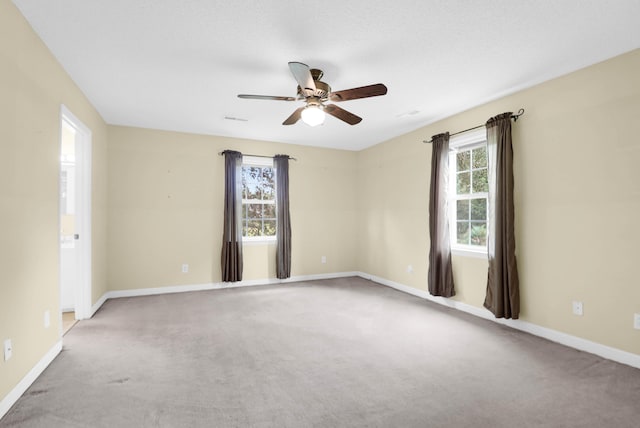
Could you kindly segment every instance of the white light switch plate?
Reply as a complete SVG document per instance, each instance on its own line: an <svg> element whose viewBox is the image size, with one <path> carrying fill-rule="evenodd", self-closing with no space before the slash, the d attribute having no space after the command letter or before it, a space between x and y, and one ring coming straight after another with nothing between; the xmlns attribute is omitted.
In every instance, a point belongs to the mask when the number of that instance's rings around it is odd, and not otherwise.
<svg viewBox="0 0 640 428"><path fill-rule="evenodd" d="M640 313L635 313L634 316L634 329L636 329L640 330Z"/></svg>

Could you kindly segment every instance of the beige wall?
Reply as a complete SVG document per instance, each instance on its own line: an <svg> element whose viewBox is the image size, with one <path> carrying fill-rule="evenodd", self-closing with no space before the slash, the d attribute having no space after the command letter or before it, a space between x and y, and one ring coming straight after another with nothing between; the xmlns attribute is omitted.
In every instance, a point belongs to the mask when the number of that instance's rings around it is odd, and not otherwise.
<svg viewBox="0 0 640 428"><path fill-rule="evenodd" d="M0 143L3 165L0 169L0 225L3 244L0 248L0 341L11 337L13 344L13 357L6 363L0 354L0 399L4 398L60 338L59 314L58 245L59 212L58 197L60 142L60 107L63 103L93 131L93 291L94 301L106 291L106 125L66 74L10 1L0 0ZM47 309L51 314L51 327L44 329L44 313Z"/></svg>
<svg viewBox="0 0 640 428"><path fill-rule="evenodd" d="M521 283L522 319L546 327L634 353L640 354L640 330L633 330L633 313L640 313L640 282L636 269L638 261L640 189L640 49L630 53L476 108L358 153L359 227L358 269L362 271L423 290L427 289L426 274L429 246L427 205L431 147L421 141L443 131L454 132L483 123L494 114L526 108L526 114L513 127L515 163L517 252ZM481 308L486 284L486 261L456 256L453 260L458 300ZM584 317L573 316L571 312L571 300L584 302ZM405 268L411 263L416 271L409 275Z"/></svg>
<svg viewBox="0 0 640 428"><path fill-rule="evenodd" d="M357 178L359 219L358 228L358 269L363 272L415 287L426 289L425 280L427 274L428 242L428 213L429 174L430 160L428 147L421 143L421 132L413 132L358 153L357 166ZM407 268L410 264L413 268L413 273L408 273Z"/></svg>
<svg viewBox="0 0 640 428"><path fill-rule="evenodd" d="M5 163L0 170L0 224L4 244L0 248L0 340L13 339L14 357L6 363L0 358L0 400L8 393L59 339L58 220L59 104L64 104L93 131L93 303L110 290L218 282L222 217L223 159L216 153L227 148L253 154L286 153L300 160L291 163L291 206L293 237L293 276L338 272L361 271L426 291L428 245L428 192L430 147L420 142L439 132L460 130L481 123L494 114L526 108L526 114L514 127L516 173L517 249L521 278L523 320L640 355L640 331L632 329L632 314L640 311L640 289L635 269L640 231L637 220L640 209L640 51L636 51L471 110L358 153L290 145L111 126L104 122L40 41L11 2L0 0L0 142ZM458 300L480 307L484 296L486 261L455 256L454 261ZM256 245L245 247L245 280L274 278L274 246ZM571 301L584 301L584 317L571 316ZM53 315L50 329L42 327L45 309ZM191 272L182 275L181 264L190 263Z"/></svg>
<svg viewBox="0 0 640 428"><path fill-rule="evenodd" d="M109 162L111 174L109 192L109 288L114 290L216 282L220 280L219 256L223 173L223 159L216 153L226 148L266 155L284 152L300 159L291 164L291 197L294 237L293 276L357 270L423 290L427 290L428 224L428 190L431 147L421 141L447 129L452 132L479 124L496 114L526 108L526 115L514 125L516 175L517 249L521 278L522 320L634 353L640 354L640 332L632 328L633 312L640 312L640 293L632 266L636 259L633 248L640 239L640 229L634 225L640 205L640 144L638 139L640 104L640 51L636 51L471 110L357 153L279 144L118 127L109 127ZM486 260L453 256L458 300L481 308L486 286ZM245 246L245 280L274 278L274 246ZM571 300L583 301L585 313L581 318L571 314ZM190 274L179 273L182 262L191 264ZM329 263L320 265L320 256L326 255Z"/></svg>
<svg viewBox="0 0 640 428"><path fill-rule="evenodd" d="M134 289L178 285L216 283L221 281L220 254L222 239L224 184L224 158L217 153L225 149L234 149L247 154L270 155L284 153L298 159L290 163L290 191L292 226L292 277L331 272L354 271L356 266L356 220L355 153L351 152L218 137L111 126L109 130L109 266L108 281L110 290ZM275 244L251 244L244 246L244 280L275 278ZM190 272L185 274L180 271L183 263L189 264ZM327 264L321 264L322 255L327 256Z"/></svg>

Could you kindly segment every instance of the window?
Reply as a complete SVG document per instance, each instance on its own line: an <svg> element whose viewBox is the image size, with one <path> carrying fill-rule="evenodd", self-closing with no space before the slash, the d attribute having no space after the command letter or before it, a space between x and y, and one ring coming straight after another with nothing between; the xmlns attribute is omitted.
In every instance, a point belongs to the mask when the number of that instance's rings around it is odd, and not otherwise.
<svg viewBox="0 0 640 428"><path fill-rule="evenodd" d="M276 178L272 159L244 156L242 170L242 214L243 240L249 241L256 240L275 240L276 234L276 204L275 194Z"/></svg>
<svg viewBox="0 0 640 428"><path fill-rule="evenodd" d="M450 173L449 188L449 211L451 248L454 252L467 253L486 254L487 245L488 191L488 172L487 163L486 132L483 127L480 130L459 135L450 139L449 169Z"/></svg>

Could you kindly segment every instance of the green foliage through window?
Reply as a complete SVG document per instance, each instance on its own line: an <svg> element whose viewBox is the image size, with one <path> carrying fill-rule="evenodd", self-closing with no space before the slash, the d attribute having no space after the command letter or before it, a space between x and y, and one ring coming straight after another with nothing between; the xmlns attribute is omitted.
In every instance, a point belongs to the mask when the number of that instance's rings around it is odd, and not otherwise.
<svg viewBox="0 0 640 428"><path fill-rule="evenodd" d="M455 238L454 242L461 245L486 247L487 239L487 221L488 209L487 204L488 180L487 157L486 145L456 151L452 165L455 169L455 194L453 198L455 218Z"/></svg>
<svg viewBox="0 0 640 428"><path fill-rule="evenodd" d="M265 166L243 165L242 170L243 201L242 208L243 237L270 237L276 235L275 183L275 170L271 167Z"/></svg>

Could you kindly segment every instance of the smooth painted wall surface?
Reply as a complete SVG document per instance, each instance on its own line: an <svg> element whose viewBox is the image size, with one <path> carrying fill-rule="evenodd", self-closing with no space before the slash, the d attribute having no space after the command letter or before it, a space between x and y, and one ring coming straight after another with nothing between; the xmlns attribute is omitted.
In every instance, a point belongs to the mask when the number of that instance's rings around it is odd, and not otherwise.
<svg viewBox="0 0 640 428"><path fill-rule="evenodd" d="M640 330L633 329L633 313L640 313L640 280L637 273L638 259L640 191L640 49L454 116L358 153L359 227L358 270L423 290L427 289L429 239L428 232L428 205L431 147L421 142L440 132L454 132L475 126L500 113L524 108L527 112L513 127L516 196L516 243L521 285L522 320L640 355ZM481 308L485 295L487 262L481 259L454 256L453 261L458 300ZM584 316L572 315L572 300L583 301ZM408 264L413 265L414 273L406 273Z"/></svg>
<svg viewBox="0 0 640 428"><path fill-rule="evenodd" d="M13 339L13 357L7 362L0 355L0 399L4 398L51 348L60 338L59 233L59 196L60 118L61 104L65 105L93 131L93 291L94 303L106 290L106 125L10 1L0 0L0 144L3 162L0 171L0 222L2 241L0 248L0 340ZM44 328L44 312L50 310L51 324L49 328Z"/></svg>
<svg viewBox="0 0 640 428"><path fill-rule="evenodd" d="M635 270L640 232L637 219L640 208L640 54L638 50L468 111L357 153L290 145L139 129L106 125L9 0L0 0L0 145L5 163L0 170L0 221L4 243L0 249L0 340L13 339L13 358L6 363L0 358L0 399L5 397L60 338L59 311L58 189L60 141L60 104L65 104L93 133L92 221L93 231L93 303L108 291L219 282L223 187L223 158L216 154L226 148L253 154L286 153L299 159L291 164L291 206L293 237L293 276L359 271L425 290L429 244L428 227L429 146L420 142L436 133L466 129L502 112L526 108L526 115L514 125L517 252L520 271L523 320L640 355L640 331L632 328L633 313L640 313L640 288ZM480 307L485 293L486 261L453 256L458 300ZM274 278L274 245L245 246L245 280ZM584 317L571 314L571 300L584 302ZM44 311L51 310L51 327L43 328ZM181 273L181 264L190 264L190 273Z"/></svg>
<svg viewBox="0 0 640 428"><path fill-rule="evenodd" d="M292 227L292 277L332 272L354 271L356 266L356 187L355 153L351 152L246 140L124 127L109 126L109 266L108 281L110 290L138 289L167 286L217 283L221 281L220 257L222 242L224 188L224 158L217 154L226 149L238 150L246 154L266 155L287 154L298 159L290 162L290 204ZM275 277L275 244L244 244L244 280L261 280ZM182 264L189 264L189 273L181 273ZM321 264L321 256L327 256L327 264Z"/></svg>

